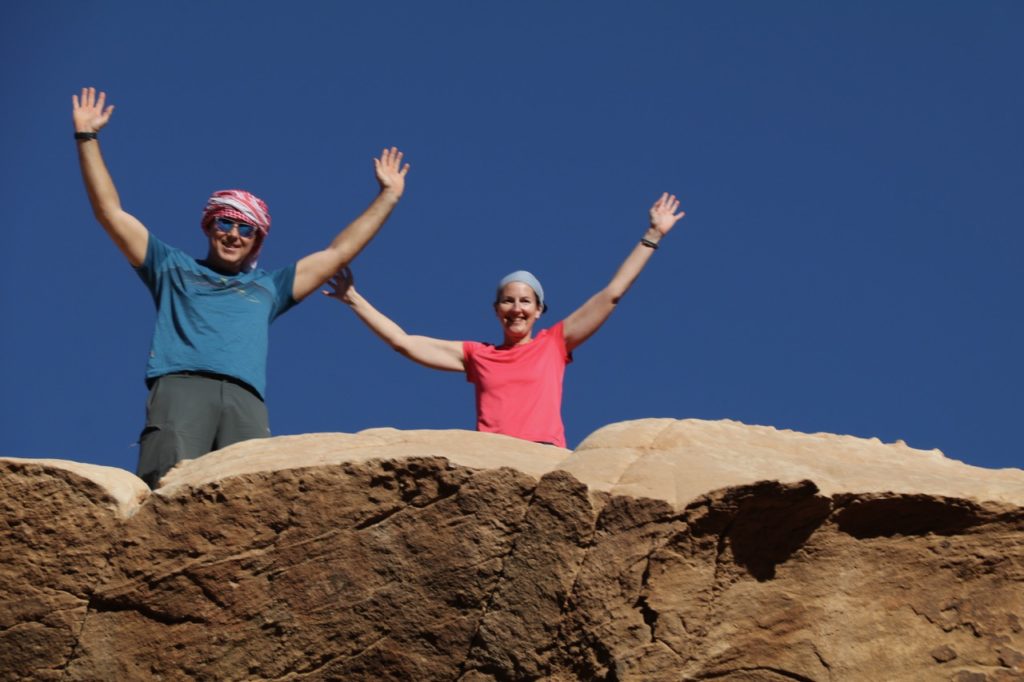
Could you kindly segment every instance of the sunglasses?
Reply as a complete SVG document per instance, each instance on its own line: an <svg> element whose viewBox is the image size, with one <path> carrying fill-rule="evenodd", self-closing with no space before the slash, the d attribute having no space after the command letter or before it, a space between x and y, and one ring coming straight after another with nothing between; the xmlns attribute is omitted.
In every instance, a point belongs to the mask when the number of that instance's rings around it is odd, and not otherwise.
<svg viewBox="0 0 1024 682"><path fill-rule="evenodd" d="M236 226L240 237L247 238L251 238L255 233L256 229L254 226L224 218L216 218L214 225L218 230L224 233L230 233Z"/></svg>

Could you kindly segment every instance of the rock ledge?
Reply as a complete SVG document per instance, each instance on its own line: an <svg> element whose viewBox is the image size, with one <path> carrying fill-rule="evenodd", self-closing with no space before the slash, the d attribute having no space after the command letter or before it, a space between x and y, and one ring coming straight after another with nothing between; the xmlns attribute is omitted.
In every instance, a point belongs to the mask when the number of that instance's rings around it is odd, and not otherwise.
<svg viewBox="0 0 1024 682"><path fill-rule="evenodd" d="M593 434L573 452L476 432L375 429L355 434L311 434L242 443L176 468L154 494L127 472L57 460L1 459L0 679L196 679L647 680L1024 679L1024 470L980 470L929 452L843 436L802 434L729 422L643 420L610 425Z"/></svg>

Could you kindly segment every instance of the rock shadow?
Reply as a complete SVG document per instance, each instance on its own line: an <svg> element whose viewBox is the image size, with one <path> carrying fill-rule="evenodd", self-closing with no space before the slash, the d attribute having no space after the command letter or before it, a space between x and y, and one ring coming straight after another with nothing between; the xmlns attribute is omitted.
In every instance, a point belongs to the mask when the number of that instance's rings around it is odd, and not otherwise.
<svg viewBox="0 0 1024 682"><path fill-rule="evenodd" d="M710 494L690 507L707 505L701 518L691 523L692 532L697 535L712 533L719 534L720 554L728 547L736 564L744 568L752 577L761 582L773 579L778 565L789 559L828 518L832 510L831 499L818 495L818 488L809 480L789 485L771 480Z"/></svg>
<svg viewBox="0 0 1024 682"><path fill-rule="evenodd" d="M990 520L991 515L969 500L921 495L887 495L866 497L841 496L836 499L838 510L835 516L836 527L842 532L859 539L897 536L919 536L929 534L954 535Z"/></svg>

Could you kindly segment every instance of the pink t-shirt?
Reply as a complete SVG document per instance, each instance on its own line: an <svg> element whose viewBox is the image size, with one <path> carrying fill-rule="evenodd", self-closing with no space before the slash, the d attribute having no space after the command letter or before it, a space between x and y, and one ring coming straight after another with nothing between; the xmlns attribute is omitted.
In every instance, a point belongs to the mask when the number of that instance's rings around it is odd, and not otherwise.
<svg viewBox="0 0 1024 682"><path fill-rule="evenodd" d="M561 414L562 388L565 366L573 360L565 345L563 323L559 322L549 329L543 330L529 343L508 348L477 342L463 342L463 351L467 380L476 386L477 430L503 434L537 442L548 442L564 448L566 444Z"/></svg>

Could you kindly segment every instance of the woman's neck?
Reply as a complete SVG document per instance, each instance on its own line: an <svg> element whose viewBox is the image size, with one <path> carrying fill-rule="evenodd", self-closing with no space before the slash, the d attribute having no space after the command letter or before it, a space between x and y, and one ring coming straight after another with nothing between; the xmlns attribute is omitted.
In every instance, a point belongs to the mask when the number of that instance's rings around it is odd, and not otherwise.
<svg viewBox="0 0 1024 682"><path fill-rule="evenodd" d="M510 337L506 336L504 342L501 347L504 348L510 348L527 344L532 342L532 333L522 337Z"/></svg>

